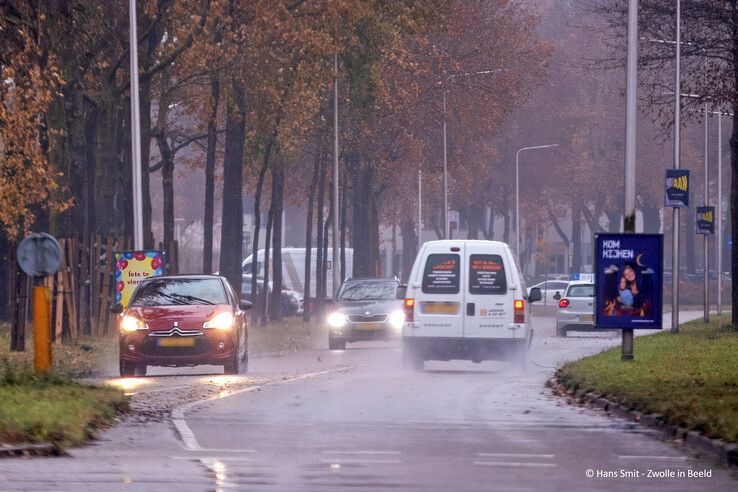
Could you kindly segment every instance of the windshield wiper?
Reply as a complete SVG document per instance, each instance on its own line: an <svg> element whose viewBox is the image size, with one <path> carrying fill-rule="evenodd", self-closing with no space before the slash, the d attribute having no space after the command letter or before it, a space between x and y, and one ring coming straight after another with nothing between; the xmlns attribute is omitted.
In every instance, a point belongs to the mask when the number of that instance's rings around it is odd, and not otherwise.
<svg viewBox="0 0 738 492"><path fill-rule="evenodd" d="M215 303L208 300L198 297L190 295L186 295L178 294L175 293L170 295L171 296L179 299L183 299L192 302L199 302L203 304L211 305Z"/></svg>

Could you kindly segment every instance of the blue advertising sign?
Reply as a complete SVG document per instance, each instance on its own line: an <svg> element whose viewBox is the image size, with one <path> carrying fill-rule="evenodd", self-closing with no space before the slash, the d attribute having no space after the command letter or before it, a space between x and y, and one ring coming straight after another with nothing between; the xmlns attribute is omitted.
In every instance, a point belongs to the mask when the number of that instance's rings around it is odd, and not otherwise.
<svg viewBox="0 0 738 492"><path fill-rule="evenodd" d="M663 240L662 234L613 234L605 233L596 235L595 242L595 315L597 328L610 329L616 328L631 329L660 329L662 325Z"/></svg>
<svg viewBox="0 0 738 492"><path fill-rule="evenodd" d="M715 218L715 208L711 206L698 206L696 209L696 234L714 234Z"/></svg>
<svg viewBox="0 0 738 492"><path fill-rule="evenodd" d="M683 208L689 206L689 170L681 169L667 169L665 179L665 207Z"/></svg>

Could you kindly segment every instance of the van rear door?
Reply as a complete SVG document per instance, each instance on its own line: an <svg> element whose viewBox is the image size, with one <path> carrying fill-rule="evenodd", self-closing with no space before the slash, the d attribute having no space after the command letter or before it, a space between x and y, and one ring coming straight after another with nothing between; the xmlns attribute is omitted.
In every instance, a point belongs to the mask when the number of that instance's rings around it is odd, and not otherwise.
<svg viewBox="0 0 738 492"><path fill-rule="evenodd" d="M414 293L416 306L415 311L415 320L417 324L412 335L423 337L446 337L459 338L463 336L463 306L465 274L461 261L464 253L464 243L451 247L447 246L428 248L428 253L423 260L424 264L419 266L420 285Z"/></svg>
<svg viewBox="0 0 738 492"><path fill-rule="evenodd" d="M469 242L466 247L467 278L465 288L465 300L464 311L466 315L464 325L464 336L468 338L514 338L516 333L508 327L513 322L514 302L513 279L512 270L515 266L508 263L506 251L500 248L490 248L487 244Z"/></svg>

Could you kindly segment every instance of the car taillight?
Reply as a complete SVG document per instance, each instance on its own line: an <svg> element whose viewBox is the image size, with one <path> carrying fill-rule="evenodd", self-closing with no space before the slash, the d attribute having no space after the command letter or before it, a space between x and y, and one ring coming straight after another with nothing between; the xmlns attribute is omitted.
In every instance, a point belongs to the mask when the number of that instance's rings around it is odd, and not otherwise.
<svg viewBox="0 0 738 492"><path fill-rule="evenodd" d="M569 300L565 298L563 298L559 300L559 307L562 308L567 308L570 304Z"/></svg>
<svg viewBox="0 0 738 492"><path fill-rule="evenodd" d="M415 303L414 298L406 298L404 304L405 322L413 322L414 318L414 307Z"/></svg>
<svg viewBox="0 0 738 492"><path fill-rule="evenodd" d="M525 323L524 303L523 299L515 299L514 302L514 323Z"/></svg>

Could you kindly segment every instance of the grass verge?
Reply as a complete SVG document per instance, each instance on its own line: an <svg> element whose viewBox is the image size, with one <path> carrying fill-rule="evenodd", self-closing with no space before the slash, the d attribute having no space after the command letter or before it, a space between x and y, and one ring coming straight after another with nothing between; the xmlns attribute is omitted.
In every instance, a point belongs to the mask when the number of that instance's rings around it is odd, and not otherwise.
<svg viewBox="0 0 738 492"><path fill-rule="evenodd" d="M117 367L118 340L114 337L97 338L85 337L69 342L52 345L52 357L53 369L56 374L71 377L88 377L97 375L106 368ZM32 332L27 332L25 351L21 352L10 352L10 330L9 325L0 323L0 361L7 361L14 371L21 372L33 372L34 349Z"/></svg>
<svg viewBox="0 0 738 492"><path fill-rule="evenodd" d="M315 337L317 328L315 323L307 324L303 322L301 317L291 317L276 321L271 321L267 327L249 325L249 352L254 353L277 352L294 352L311 348Z"/></svg>
<svg viewBox="0 0 738 492"><path fill-rule="evenodd" d="M657 413L663 415L667 423L698 431L710 437L738 443L738 332L732 329L729 316L715 318L707 325L698 320L681 325L679 334L663 333L635 339L635 360L626 363L620 360L620 347L564 365L557 372L558 378L566 387L595 393L644 413Z"/></svg>
<svg viewBox="0 0 738 492"><path fill-rule="evenodd" d="M81 384L65 377L55 376L36 378L27 373L18 373L5 361L4 374L0 380L0 443L10 443L47 442L63 448L68 446L80 444L93 437L96 430L109 424L118 413L126 411L128 407L127 399L120 390L109 387L98 387Z"/></svg>

